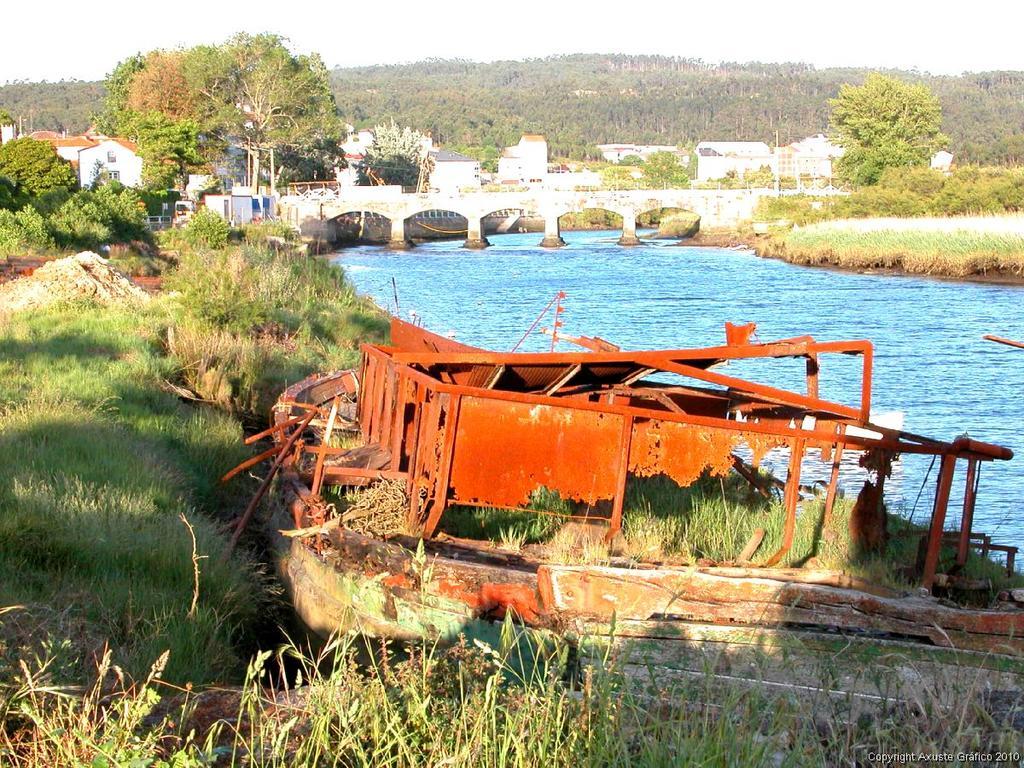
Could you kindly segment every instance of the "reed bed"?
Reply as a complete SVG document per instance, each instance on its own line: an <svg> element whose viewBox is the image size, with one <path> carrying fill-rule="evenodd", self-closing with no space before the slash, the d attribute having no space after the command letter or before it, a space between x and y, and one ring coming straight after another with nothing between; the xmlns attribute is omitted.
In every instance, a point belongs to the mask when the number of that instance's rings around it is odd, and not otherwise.
<svg viewBox="0 0 1024 768"><path fill-rule="evenodd" d="M965 217L902 219L892 218L830 221L799 228L769 242L760 249L762 255L777 257L798 264L835 266L852 269L892 269L914 274L959 277L993 274L1024 277L1024 216L1003 216L998 217Z"/></svg>

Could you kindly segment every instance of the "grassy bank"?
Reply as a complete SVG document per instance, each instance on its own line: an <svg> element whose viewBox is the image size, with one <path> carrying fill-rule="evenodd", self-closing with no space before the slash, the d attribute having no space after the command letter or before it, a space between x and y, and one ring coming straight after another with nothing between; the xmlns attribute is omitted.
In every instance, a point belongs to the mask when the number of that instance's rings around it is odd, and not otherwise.
<svg viewBox="0 0 1024 768"><path fill-rule="evenodd" d="M361 338L382 339L385 326L378 313L356 296L340 271L317 257L255 246L188 249L166 283L177 290L144 304L105 306L82 300L6 317L0 323L0 460L0 475L0 606L21 606L0 617L0 684L20 676L19 660L45 659L49 679L76 682L110 644L114 661L131 678L141 677L164 651L171 651L164 678L179 683L205 683L240 676L255 640L254 630L266 616L269 582L244 553L224 561L225 523L236 516L252 491L252 480L221 487L217 478L252 452L242 447L243 422L258 425L266 421L269 404L284 386L315 370L353 363Z"/></svg>
<svg viewBox="0 0 1024 768"><path fill-rule="evenodd" d="M805 265L828 266L859 270L868 269L896 270L912 274L955 277L1000 276L1012 279L1024 279L1024 219L1017 217L971 218L960 218L843 220L818 223L773 236L756 244L759 254Z"/></svg>

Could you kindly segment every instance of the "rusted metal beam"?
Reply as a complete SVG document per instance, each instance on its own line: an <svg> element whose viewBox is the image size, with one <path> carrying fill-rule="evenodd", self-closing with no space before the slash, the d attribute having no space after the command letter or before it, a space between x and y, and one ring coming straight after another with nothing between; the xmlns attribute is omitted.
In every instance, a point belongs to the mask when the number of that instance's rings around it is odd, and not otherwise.
<svg viewBox="0 0 1024 768"><path fill-rule="evenodd" d="M619 459L612 510L608 531L606 535L606 541L610 542L621 529L626 485L628 475L630 454L633 432L634 420L632 415L625 415L623 419L619 450Z"/></svg>
<svg viewBox="0 0 1024 768"><path fill-rule="evenodd" d="M582 369L582 364L575 364L567 369L564 374L554 381L543 393L547 396L552 396L559 390L573 379Z"/></svg>
<svg viewBox="0 0 1024 768"><path fill-rule="evenodd" d="M802 461L806 442L800 438L791 442L789 463L784 496L785 519L782 543L777 551L765 561L764 565L768 567L776 565L788 553L792 546L795 529L797 507L799 500L799 485Z"/></svg>
<svg viewBox="0 0 1024 768"><path fill-rule="evenodd" d="M955 472L956 456L952 454L947 454L942 457L937 485L937 489L929 529L922 567L922 586L927 589L931 589L935 578L943 535L943 531L953 477Z"/></svg>
<svg viewBox="0 0 1024 768"><path fill-rule="evenodd" d="M978 463L977 459L972 458L968 460L960 532L958 539L958 545L956 562L959 567L965 565L968 555L977 489Z"/></svg>
<svg viewBox="0 0 1024 768"><path fill-rule="evenodd" d="M248 437L244 441L244 445L251 445L257 442L273 435L301 422L305 416L297 416L275 424L269 428Z"/></svg>
<svg viewBox="0 0 1024 768"><path fill-rule="evenodd" d="M281 448L275 445L259 454L244 461L232 469L220 478L221 483L227 482L245 470L270 458L276 455L280 452Z"/></svg>
<svg viewBox="0 0 1024 768"><path fill-rule="evenodd" d="M1024 349L1024 342L1010 339L990 334L985 334L983 339L999 343L1013 347Z"/></svg>
<svg viewBox="0 0 1024 768"><path fill-rule="evenodd" d="M257 507L268 489L273 479L292 449L295 443L318 412L317 410L311 410L302 422L288 438L282 447L270 469L258 488L257 492L251 500L237 522L232 536L222 556L222 561L226 562L234 550Z"/></svg>
<svg viewBox="0 0 1024 768"><path fill-rule="evenodd" d="M834 506L838 490L838 483L845 444L841 439L833 446L833 458L830 476L824 505L823 522L823 527L827 528L831 524ZM837 425L836 429L837 437L842 438L845 433L845 425Z"/></svg>

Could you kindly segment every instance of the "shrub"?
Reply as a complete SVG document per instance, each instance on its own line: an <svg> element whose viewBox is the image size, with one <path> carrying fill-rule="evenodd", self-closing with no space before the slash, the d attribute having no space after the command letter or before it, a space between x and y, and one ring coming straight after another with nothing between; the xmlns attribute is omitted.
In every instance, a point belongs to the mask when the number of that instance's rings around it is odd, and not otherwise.
<svg viewBox="0 0 1024 768"><path fill-rule="evenodd" d="M27 207L15 213L0 209L0 255L15 255L31 249L42 250L53 247L53 240L48 232L44 218L34 209Z"/></svg>
<svg viewBox="0 0 1024 768"><path fill-rule="evenodd" d="M152 242L152 236L146 225L145 210L137 193L117 183L110 183L94 191L84 190L67 197L52 195L40 199L35 206L47 219L47 226L57 244L63 247L95 249L102 245L135 241Z"/></svg>
<svg viewBox="0 0 1024 768"><path fill-rule="evenodd" d="M206 208L198 210L185 228L185 239L192 247L197 248L215 249L222 248L227 244L231 229L227 221L212 211Z"/></svg>
<svg viewBox="0 0 1024 768"><path fill-rule="evenodd" d="M180 294L179 300L186 313L213 327L244 334L268 320L270 307L253 299L258 276L253 268L239 251L208 251L204 250L183 254L178 270L169 278L168 287ZM215 219L224 223L216 214L208 213ZM195 217L188 229L196 222ZM206 225L200 224L200 231Z"/></svg>

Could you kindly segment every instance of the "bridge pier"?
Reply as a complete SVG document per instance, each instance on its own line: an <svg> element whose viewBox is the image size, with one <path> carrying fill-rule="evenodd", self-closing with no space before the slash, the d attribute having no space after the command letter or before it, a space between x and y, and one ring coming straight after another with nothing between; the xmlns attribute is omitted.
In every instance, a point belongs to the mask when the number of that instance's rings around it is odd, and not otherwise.
<svg viewBox="0 0 1024 768"><path fill-rule="evenodd" d="M392 250L405 250L411 248L414 244L405 236L405 219L399 215L395 215L391 220L391 230L388 248Z"/></svg>
<svg viewBox="0 0 1024 768"><path fill-rule="evenodd" d="M566 245L560 234L560 227L559 216L554 214L544 216L545 226L545 230L544 237L539 246L546 248L558 248Z"/></svg>
<svg viewBox="0 0 1024 768"><path fill-rule="evenodd" d="M467 238L464 244L464 248L471 249L485 249L491 244L483 234L483 218L473 215L467 217Z"/></svg>
<svg viewBox="0 0 1024 768"><path fill-rule="evenodd" d="M636 217L635 212L631 211L621 211L622 221L622 233L618 241L619 245L628 247L639 246L641 243L636 233Z"/></svg>

